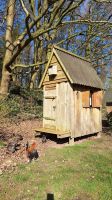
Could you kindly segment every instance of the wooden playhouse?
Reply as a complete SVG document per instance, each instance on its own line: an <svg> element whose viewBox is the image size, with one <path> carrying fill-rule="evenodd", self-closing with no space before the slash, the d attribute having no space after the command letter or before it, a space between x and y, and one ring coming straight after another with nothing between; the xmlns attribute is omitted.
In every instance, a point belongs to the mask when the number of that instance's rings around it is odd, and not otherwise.
<svg viewBox="0 0 112 200"><path fill-rule="evenodd" d="M43 133L56 134L58 138L62 138L69 137L69 141L73 142L74 138L86 135L97 133L102 130L101 110L102 102L102 92L103 86L101 81L96 72L91 65L90 61L76 55L56 46L54 46L49 60L44 73L39 87L43 87L43 95L44 93L43 102L43 127L37 129L36 132L39 133Z"/></svg>

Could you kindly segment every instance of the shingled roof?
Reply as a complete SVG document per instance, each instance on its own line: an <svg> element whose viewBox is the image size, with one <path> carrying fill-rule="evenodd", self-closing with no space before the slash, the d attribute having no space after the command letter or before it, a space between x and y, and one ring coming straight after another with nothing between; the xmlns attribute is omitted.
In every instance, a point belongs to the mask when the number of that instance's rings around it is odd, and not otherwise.
<svg viewBox="0 0 112 200"><path fill-rule="evenodd" d="M92 87L102 89L103 87L102 81L101 80L98 76L96 72L89 61L82 57L76 55L67 51L66 50L56 46L54 46L53 51L57 58L64 70L67 76L68 73L70 80L72 84L77 84Z"/></svg>

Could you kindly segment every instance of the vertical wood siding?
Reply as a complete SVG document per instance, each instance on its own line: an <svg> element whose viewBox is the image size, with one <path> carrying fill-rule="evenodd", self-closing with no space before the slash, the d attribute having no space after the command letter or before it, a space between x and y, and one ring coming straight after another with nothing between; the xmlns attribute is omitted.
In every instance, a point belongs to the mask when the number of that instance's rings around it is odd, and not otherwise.
<svg viewBox="0 0 112 200"><path fill-rule="evenodd" d="M78 137L89 134L95 133L101 131L102 128L101 123L101 90L100 92L96 92L96 90L93 94L92 101L92 107L89 107L90 101L90 91L89 86L86 90L84 86L80 86L74 85L76 86L72 87L67 78L65 74L55 56L53 56L50 65L55 64L57 65L57 76L53 79L55 80L51 80L50 81L49 76L47 71L45 78L43 82L44 93L43 108L43 127L47 128L51 128L56 130L69 131L71 132L71 137Z"/></svg>
<svg viewBox="0 0 112 200"><path fill-rule="evenodd" d="M77 137L98 132L102 130L101 119L101 109L99 108L87 107L89 108L83 107L83 91L80 90L82 89L77 89L77 87L74 91L75 107L75 119L74 132L74 136Z"/></svg>
<svg viewBox="0 0 112 200"><path fill-rule="evenodd" d="M58 84L57 85L57 115L56 120L57 130L62 130L67 131L71 130L72 122L71 118L72 120L71 110L74 109L74 105L73 108L71 104L72 100L71 96L73 93L73 91L69 83L67 82L63 82Z"/></svg>
<svg viewBox="0 0 112 200"><path fill-rule="evenodd" d="M95 107L101 107L102 105L102 91L97 91L93 93L92 98L92 106Z"/></svg>
<svg viewBox="0 0 112 200"><path fill-rule="evenodd" d="M43 127L50 128L54 128L55 130L56 126L56 87L50 88L50 90L46 90L45 86L44 89L44 94L43 109Z"/></svg>
<svg viewBox="0 0 112 200"><path fill-rule="evenodd" d="M90 96L90 91L88 90L84 91L82 91L82 106L85 107L89 107L90 101L89 102L90 98L89 100Z"/></svg>

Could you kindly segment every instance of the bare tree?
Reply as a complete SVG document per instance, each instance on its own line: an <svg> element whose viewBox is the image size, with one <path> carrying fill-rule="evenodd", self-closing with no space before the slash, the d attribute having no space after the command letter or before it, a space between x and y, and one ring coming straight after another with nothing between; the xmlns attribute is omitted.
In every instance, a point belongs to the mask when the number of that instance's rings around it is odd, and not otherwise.
<svg viewBox="0 0 112 200"><path fill-rule="evenodd" d="M13 24L14 22L15 8L16 0L8 0L7 10L6 23L7 21L6 34L6 51L4 59L2 74L2 77L0 91L1 94L7 94L8 92L9 85L11 78L11 74L12 70L11 67L16 58L25 47L33 40L37 38L39 43L45 35L45 34L57 29L61 24L63 18L72 10L77 8L83 1L84 0L72 1L67 1L63 0L57 1L55 0L51 1L47 0L37 1L38 7L37 15L36 16L33 10L34 6L34 1L26 1L20 0L20 2L26 16L25 19L25 29L19 36L15 41L12 41Z"/></svg>
<svg viewBox="0 0 112 200"><path fill-rule="evenodd" d="M8 0L7 8L6 23L7 21L6 28L6 50L4 58L0 91L1 94L7 94L9 90L8 91L11 78L12 72L16 67L28 67L28 66L33 67L31 71L31 81L30 88L33 88L35 79L39 70L39 66L46 62L49 55L50 50L53 43L56 43L56 37L59 32L65 27L69 24L72 28L72 25L79 25L79 27L83 27L83 25L88 27L88 31L86 33L86 41L83 48L86 48L86 57L89 57L90 51L91 36L93 39L95 31L95 27L100 27L105 26L108 24L111 28L112 22L110 21L111 15L106 19L93 18L89 18L86 16L81 16L80 13L76 13L75 12L80 10L80 6L86 1L82 0L75 0L77 1L69 0L59 0L61 1L53 0L24 0ZM15 63L15 61L21 53L33 40L35 48L34 64L32 65L30 64L26 66L24 63ZM23 25L17 38L13 41L13 34L12 36L13 30L14 18L17 12L17 6L19 6L24 13L25 20L24 21L24 26L22 22L21 25ZM83 28L81 28L80 34L81 38L84 34ZM72 39L72 31L68 31L69 37ZM78 40L75 40L77 45L79 45L82 43ZM73 12L75 13L75 18L71 17Z"/></svg>
<svg viewBox="0 0 112 200"><path fill-rule="evenodd" d="M13 28L14 16L15 4L15 0L9 0L7 8L7 12L6 23L7 21L6 35L5 39L6 43L6 50L3 63L2 76L1 84L1 88L0 92L3 93L1 94L8 93L8 90L11 77L11 68L8 66L6 67L7 64L10 60L13 55L13 50L14 50L12 42L12 34Z"/></svg>

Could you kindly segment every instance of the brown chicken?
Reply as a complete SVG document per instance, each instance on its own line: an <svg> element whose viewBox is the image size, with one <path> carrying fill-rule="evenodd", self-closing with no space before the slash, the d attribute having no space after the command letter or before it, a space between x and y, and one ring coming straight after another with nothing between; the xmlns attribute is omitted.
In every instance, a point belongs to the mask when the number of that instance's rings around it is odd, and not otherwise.
<svg viewBox="0 0 112 200"><path fill-rule="evenodd" d="M34 159L35 161L39 156L39 155L36 148L36 144L34 141L30 146L28 142L27 141L26 146L26 155L28 159L29 163L30 162Z"/></svg>

